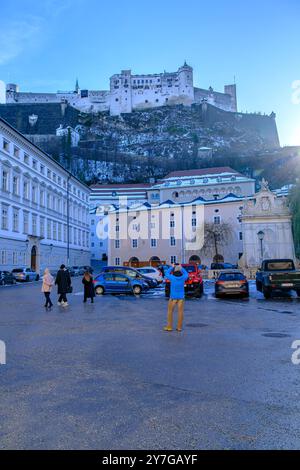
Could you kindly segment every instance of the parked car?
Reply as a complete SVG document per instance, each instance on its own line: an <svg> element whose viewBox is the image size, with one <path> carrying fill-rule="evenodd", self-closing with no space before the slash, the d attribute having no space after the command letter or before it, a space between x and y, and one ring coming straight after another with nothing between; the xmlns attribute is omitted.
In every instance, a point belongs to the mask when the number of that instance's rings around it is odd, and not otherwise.
<svg viewBox="0 0 300 470"><path fill-rule="evenodd" d="M137 271L146 276L156 280L159 284L163 282L163 278L162 274L160 270L154 267L150 266L144 266L146 267L137 268Z"/></svg>
<svg viewBox="0 0 300 470"><path fill-rule="evenodd" d="M144 275L133 268L124 266L106 266L102 268L101 272L118 272L123 273L135 279L144 280L147 282L150 288L154 288L158 286L158 282L156 280Z"/></svg>
<svg viewBox="0 0 300 470"><path fill-rule="evenodd" d="M218 270L233 269L237 269L238 267L237 265L229 263L211 263L211 270Z"/></svg>
<svg viewBox="0 0 300 470"><path fill-rule="evenodd" d="M31 281L38 281L40 277L38 273L34 271L30 268L14 268L12 271L12 273L16 281L26 282Z"/></svg>
<svg viewBox="0 0 300 470"><path fill-rule="evenodd" d="M189 276L185 283L185 294L195 296L193 297L199 298L202 296L204 288L203 287L203 280L200 269L199 269L198 265L194 264L182 264L182 267L187 271ZM165 289L165 296L168 297L170 296L170 281L166 278Z"/></svg>
<svg viewBox="0 0 300 470"><path fill-rule="evenodd" d="M81 266L83 267L79 267L83 270L83 274L85 272L90 272L88 273L93 274L94 271L92 267L90 266Z"/></svg>
<svg viewBox="0 0 300 470"><path fill-rule="evenodd" d="M258 291L262 292L265 298L267 299L271 297L272 292L287 292L291 290L295 290L299 298L300 296L300 271L296 270L294 262L292 259L268 259L263 261L261 267L256 274L256 286Z"/></svg>
<svg viewBox="0 0 300 470"><path fill-rule="evenodd" d="M215 282L215 295L217 298L228 295L237 295L245 297L249 297L249 285L248 281L246 277L242 272L238 271L227 271L223 272L221 271L218 276Z"/></svg>
<svg viewBox="0 0 300 470"><path fill-rule="evenodd" d="M170 265L166 264L162 265L157 266L157 268L163 273L163 277L164 277L167 271L170 267Z"/></svg>
<svg viewBox="0 0 300 470"><path fill-rule="evenodd" d="M74 272L73 276L79 276L84 274L84 268L79 266L71 266L71 271L73 274ZM70 273L71 277L73 275Z"/></svg>
<svg viewBox="0 0 300 470"><path fill-rule="evenodd" d="M71 277L73 277L77 274L76 273L74 269L74 267L66 267L66 268L68 271Z"/></svg>
<svg viewBox="0 0 300 470"><path fill-rule="evenodd" d="M11 272L7 271L0 271L0 285L15 284L16 284L16 280L14 276Z"/></svg>
<svg viewBox="0 0 300 470"><path fill-rule="evenodd" d="M93 282L94 282L95 291L96 295L102 295L106 293L125 293L138 295L149 290L148 282L139 279L133 278L120 272L105 272L97 276Z"/></svg>

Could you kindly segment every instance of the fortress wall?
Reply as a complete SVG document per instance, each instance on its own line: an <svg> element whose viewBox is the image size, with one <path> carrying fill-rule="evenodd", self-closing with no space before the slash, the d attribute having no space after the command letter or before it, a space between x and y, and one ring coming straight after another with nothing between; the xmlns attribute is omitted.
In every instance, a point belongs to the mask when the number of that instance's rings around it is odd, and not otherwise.
<svg viewBox="0 0 300 470"><path fill-rule="evenodd" d="M275 148L279 147L280 145L276 122L275 116L270 115L248 114L232 112L227 112L214 106L206 105L202 105L202 114L204 122L209 125L219 122L226 122L239 129L252 130L256 132L271 146Z"/></svg>

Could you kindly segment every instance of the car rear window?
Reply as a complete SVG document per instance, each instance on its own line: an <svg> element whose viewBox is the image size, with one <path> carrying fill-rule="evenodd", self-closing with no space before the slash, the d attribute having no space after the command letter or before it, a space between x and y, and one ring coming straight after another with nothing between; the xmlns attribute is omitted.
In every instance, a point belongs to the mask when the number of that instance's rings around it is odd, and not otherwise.
<svg viewBox="0 0 300 470"><path fill-rule="evenodd" d="M245 276L243 274L239 273L224 273L219 276L219 280L226 281L231 281L244 280L245 278Z"/></svg>
<svg viewBox="0 0 300 470"><path fill-rule="evenodd" d="M19 273L23 272L23 269L13 269L12 273L13 272L15 273Z"/></svg>
<svg viewBox="0 0 300 470"><path fill-rule="evenodd" d="M196 267L192 265L187 265L189 266L183 266L183 267L186 271L190 273L192 272L196 272Z"/></svg>
<svg viewBox="0 0 300 470"><path fill-rule="evenodd" d="M273 271L280 270L292 270L294 269L294 265L292 261L276 261L272 262L268 262L266 267L268 271L269 270L275 270Z"/></svg>

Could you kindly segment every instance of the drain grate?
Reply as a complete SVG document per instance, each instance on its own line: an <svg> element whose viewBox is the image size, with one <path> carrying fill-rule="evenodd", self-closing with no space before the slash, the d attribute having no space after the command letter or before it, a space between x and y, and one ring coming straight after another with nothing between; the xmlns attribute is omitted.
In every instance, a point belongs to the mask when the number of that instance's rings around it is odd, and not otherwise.
<svg viewBox="0 0 300 470"><path fill-rule="evenodd" d="M291 335L283 333L264 333L266 334L261 335L265 337L278 338L283 338L290 337Z"/></svg>
<svg viewBox="0 0 300 470"><path fill-rule="evenodd" d="M195 328L199 328L208 326L207 324L199 323L189 323L185 325L188 327Z"/></svg>

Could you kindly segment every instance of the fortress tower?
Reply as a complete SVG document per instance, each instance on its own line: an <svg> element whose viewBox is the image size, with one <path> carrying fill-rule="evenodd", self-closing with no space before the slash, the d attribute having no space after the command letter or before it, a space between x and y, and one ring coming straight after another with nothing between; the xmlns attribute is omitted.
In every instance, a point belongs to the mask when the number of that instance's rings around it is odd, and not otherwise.
<svg viewBox="0 0 300 470"><path fill-rule="evenodd" d="M193 68L190 66L185 62L183 66L178 69L178 80L179 88L178 93L179 91L179 97L182 97L183 103L186 104L192 104L194 101L194 96L193 73Z"/></svg>

